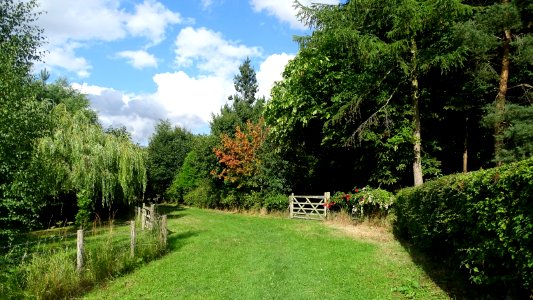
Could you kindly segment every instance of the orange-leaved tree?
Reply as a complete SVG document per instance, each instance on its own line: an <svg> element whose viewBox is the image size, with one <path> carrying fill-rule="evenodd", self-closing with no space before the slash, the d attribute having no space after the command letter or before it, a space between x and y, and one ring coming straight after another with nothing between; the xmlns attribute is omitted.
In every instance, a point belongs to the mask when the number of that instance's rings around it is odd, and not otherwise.
<svg viewBox="0 0 533 300"><path fill-rule="evenodd" d="M219 170L214 170L210 173L217 176L220 179L225 179L223 181L237 184L238 189L245 186L249 187L253 186L253 178L259 173L261 162L259 152L265 140L268 130L262 117L257 123L247 122L244 131L237 125L234 139L226 134L221 134L221 143L218 147L212 148L219 161L220 166Z"/></svg>

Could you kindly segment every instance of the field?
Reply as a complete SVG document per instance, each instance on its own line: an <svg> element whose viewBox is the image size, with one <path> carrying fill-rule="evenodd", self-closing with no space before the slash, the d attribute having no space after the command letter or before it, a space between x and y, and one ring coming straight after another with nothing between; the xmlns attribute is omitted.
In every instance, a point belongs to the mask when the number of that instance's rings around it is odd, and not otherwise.
<svg viewBox="0 0 533 300"><path fill-rule="evenodd" d="M292 220L284 217L247 215L191 208L177 208L167 207L169 215L169 253L161 259L152 262L134 272L101 285L85 296L88 299L324 299L448 299L448 294L432 281L420 266L414 263L404 248L385 229L368 225L356 227L346 225L313 221Z"/></svg>

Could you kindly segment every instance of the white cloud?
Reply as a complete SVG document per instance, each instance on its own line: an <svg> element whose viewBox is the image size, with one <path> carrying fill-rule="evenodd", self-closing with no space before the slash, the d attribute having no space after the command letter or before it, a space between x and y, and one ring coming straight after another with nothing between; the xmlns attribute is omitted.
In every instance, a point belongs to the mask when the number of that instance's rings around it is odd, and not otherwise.
<svg viewBox="0 0 533 300"><path fill-rule="evenodd" d="M134 67L138 69L142 69L148 67L157 67L157 61L155 57L151 54L143 50L136 51L127 51L117 52L117 56L121 58L126 58L130 64Z"/></svg>
<svg viewBox="0 0 533 300"><path fill-rule="evenodd" d="M161 119L169 119L173 124L181 126L197 133L207 133L209 129L209 123L212 113L218 113L228 96L234 93L233 83L231 79L215 76L208 76L192 77L180 71L173 73L163 73L155 75L153 79L157 86L157 90L154 94L138 95L129 94L109 88L83 84L73 84L72 86L88 96L91 102L91 107L97 111L101 123L106 127L125 126L132 135L133 140L143 145L147 145L149 138L153 133L155 124Z"/></svg>
<svg viewBox="0 0 533 300"><path fill-rule="evenodd" d="M141 3L135 4L133 12L128 12L121 5L126 1L114 0L99 0L83 1L61 0L39 0L39 9L46 12L38 19L37 24L44 29L48 42L43 49L49 53L42 58L50 68L59 67L84 77L89 76L90 62L76 53L76 49L83 45L88 45L92 43L115 41L129 37L138 37L146 39L149 47L161 42L165 37L165 31L169 25L176 24L183 22L180 14L171 11L158 1L152 0L145 0Z"/></svg>
<svg viewBox="0 0 533 300"><path fill-rule="evenodd" d="M46 55L46 66L52 69L59 68L65 69L70 72L76 73L80 78L85 78L89 76L89 72L92 67L85 58L76 56L75 51L80 45L76 43L72 43L53 47L49 49L49 53Z"/></svg>
<svg viewBox="0 0 533 300"><path fill-rule="evenodd" d="M152 0L146 0L142 3L135 5L135 12L133 15L127 16L126 26L129 32L134 36L148 37L152 43L157 44L163 40L165 35L165 30L168 25L181 23L182 21L180 14L169 10L159 2Z"/></svg>
<svg viewBox="0 0 533 300"><path fill-rule="evenodd" d="M283 53L281 54L274 54L267 57L265 61L262 62L257 73L257 79L259 88L258 95L259 97L264 96L267 98L270 98L270 92L272 88L274 83L282 79L282 74L286 65L294 56L294 55Z"/></svg>
<svg viewBox="0 0 533 300"><path fill-rule="evenodd" d="M202 7L204 10L210 8L213 4L213 0L201 0Z"/></svg>
<svg viewBox="0 0 533 300"><path fill-rule="evenodd" d="M40 8L46 12L38 20L38 25L42 26L45 30L45 34L52 45L62 44L72 40L79 41L95 40L108 41L124 38L127 33L123 25L124 13L119 7L119 2L110 0L73 1L71 0L39 0Z"/></svg>
<svg viewBox="0 0 533 300"><path fill-rule="evenodd" d="M141 95L129 94L109 88L83 84L73 84L73 87L88 95L92 106L98 113L100 121L105 127L112 126L125 126L132 134L133 140L143 145L147 145L150 137L153 133L155 124L161 119L169 119L172 123L186 128L196 133L207 133L209 129L209 123L213 113L218 113L222 105L226 103L228 96L235 93L232 76L213 74L209 75L191 76L182 71L156 74L153 79L158 89L154 93ZM261 63L257 76L259 87L259 96L270 94L270 89L274 81L281 79L281 74L285 65L293 56L285 53L271 55Z"/></svg>
<svg viewBox="0 0 533 300"><path fill-rule="evenodd" d="M191 77L182 71L172 73L164 73L155 75L154 80L158 87L155 97L158 101L166 110L171 118L186 115L191 115L196 117L206 124L211 120L211 114L219 111L221 106L224 104L229 95L234 94L234 89L232 80L228 78L214 75L196 77Z"/></svg>
<svg viewBox="0 0 533 300"><path fill-rule="evenodd" d="M193 65L201 71L219 76L225 77L234 74L245 57L256 57L261 55L261 49L258 47L249 47L232 41L224 40L222 34L205 28L201 28L195 29L191 27L187 27L181 30L175 41L176 49L176 62L179 67L189 67Z"/></svg>
<svg viewBox="0 0 533 300"><path fill-rule="evenodd" d="M257 12L266 11L269 15L273 15L283 23L288 23L292 28L297 29L305 29L306 27L298 20L296 15L297 11L293 6L293 1L289 0L250 0L250 3L253 9ZM300 3L306 6L310 5L312 3L335 4L341 3L339 0L300 0Z"/></svg>

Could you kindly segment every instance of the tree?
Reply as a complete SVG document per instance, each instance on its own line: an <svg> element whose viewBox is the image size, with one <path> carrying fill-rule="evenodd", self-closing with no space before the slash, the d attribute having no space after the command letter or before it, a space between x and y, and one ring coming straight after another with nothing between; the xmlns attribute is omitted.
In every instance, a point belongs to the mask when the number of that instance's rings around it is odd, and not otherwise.
<svg viewBox="0 0 533 300"><path fill-rule="evenodd" d="M195 150L191 150L186 156L182 166L176 174L169 189L167 189L166 193L168 198L178 201L183 200L184 195L190 192L199 185L199 182L202 174L200 168L199 170L198 155Z"/></svg>
<svg viewBox="0 0 533 300"><path fill-rule="evenodd" d="M72 193L76 194L78 209L76 220L78 225L83 226L89 221L99 197L103 206L111 207L115 202L129 203L142 198L146 189L147 177L145 163L146 159L145 152L125 137L106 134L100 126L95 124L81 111L71 114L65 104L59 104L52 110L53 130L51 135L40 138L37 144L37 154L35 164L41 170L43 179L53 195L62 195Z"/></svg>
<svg viewBox="0 0 533 300"><path fill-rule="evenodd" d="M148 153L148 163L149 185L150 195L153 197L163 197L165 192L170 186L175 175L183 163L187 154L191 151L192 134L184 128L178 127L173 128L169 120L161 121L156 125L155 132L151 138L147 149Z"/></svg>
<svg viewBox="0 0 533 300"><path fill-rule="evenodd" d="M218 168L218 160L212 149L219 144L219 138L213 135L197 135L193 137L192 149L187 155L183 164L175 176L171 186L167 191L167 195L170 199L178 201L184 200L188 205L196 205L202 207L216 207L219 202L221 193L224 185L211 174L211 170Z"/></svg>
<svg viewBox="0 0 533 300"><path fill-rule="evenodd" d="M386 175L405 170L404 160L388 160L397 155L398 146L402 151L406 143L410 143L412 148L410 158L415 186L423 182L422 164L437 164L430 156L425 157L423 150L421 104L428 100L424 96L430 87L420 86L421 79L433 70L447 72L463 64L465 60L464 49L449 42L454 22L469 15L471 9L457 1L433 1L399 0L395 1L351 1L338 5L314 5L310 7L299 6L301 19L314 30L312 35L298 38L300 51L297 57L285 70L284 80L275 87L272 100L267 108L267 120L275 134L288 136L294 129L322 125L322 143L339 143L339 139L348 145L360 148L375 145L388 150L378 159L377 164L385 163L378 173L390 178L386 184L395 184L399 177ZM410 137L406 137L406 129L410 130ZM410 123L404 122L410 117Z"/></svg>
<svg viewBox="0 0 533 300"><path fill-rule="evenodd" d="M243 63L239 67L239 72L234 78L234 87L238 94L229 99L236 102L240 101L244 101L251 105L256 101L256 94L258 90L258 87L255 70L251 66L251 60L247 57Z"/></svg>
<svg viewBox="0 0 533 300"><path fill-rule="evenodd" d="M262 119L256 124L248 121L243 132L237 125L234 139L227 135L222 135L221 140L221 146L213 149L221 165L221 171L213 170L212 174L225 181L237 185L237 188L250 188L254 187L253 179L256 177L260 170L261 161L258 154L266 138L267 130Z"/></svg>
<svg viewBox="0 0 533 300"><path fill-rule="evenodd" d="M237 92L235 95L229 97L229 100L232 101L231 105L225 104L218 115L213 115L211 123L211 132L216 136L223 134L233 135L237 126L243 128L250 119L253 123L258 121L263 111L265 99L261 98L255 98L258 88L255 70L251 66L250 58L246 58L239 68L239 74L235 75L234 80L234 85Z"/></svg>
<svg viewBox="0 0 533 300"><path fill-rule="evenodd" d="M495 123L499 122L506 125L498 134L495 138L501 142L501 148L498 149L497 160L500 163L508 163L526 159L533 156L533 105L531 104L526 106L514 104L507 104L502 112L497 112L495 107L487 114L483 120L487 126L493 127Z"/></svg>
<svg viewBox="0 0 533 300"><path fill-rule="evenodd" d="M0 70L0 135L0 239L3 243L12 239L14 232L28 229L36 225L35 216L39 208L39 204L35 202L34 192L38 191L38 187L29 182L32 174L27 172L32 157L34 141L45 133L47 127L46 105L36 100L36 93L30 72L34 62L40 60L40 54L39 49L43 42L42 29L34 25L39 14L34 12L37 6L37 1L19 1L7 0L0 2Z"/></svg>
<svg viewBox="0 0 533 300"><path fill-rule="evenodd" d="M54 82L50 84L46 83L42 76L46 76L46 74L41 74L39 80L35 81L36 93L36 97L38 101L43 102L51 108L55 107L59 104L64 104L68 112L73 114L80 111L85 114L91 123L96 124L98 123L98 117L96 112L90 108L90 102L88 98L77 90L73 88L67 80L63 78L58 79Z"/></svg>
<svg viewBox="0 0 533 300"><path fill-rule="evenodd" d="M510 123L512 117L507 110L507 104L511 104L510 112L518 112L516 105L523 106L526 111L531 104L531 95L533 88L530 83L533 75L533 45L533 23L532 19L533 7L526 1L514 1L503 0L499 1L471 1L476 8L476 13L473 18L463 23L459 32L464 46L472 57L475 72L472 72L470 82L474 82L486 96L495 99L488 110L489 114L484 122L490 121L493 128L494 148L494 162L499 165L508 160L507 149L505 134L506 128ZM516 118L521 118L519 113Z"/></svg>

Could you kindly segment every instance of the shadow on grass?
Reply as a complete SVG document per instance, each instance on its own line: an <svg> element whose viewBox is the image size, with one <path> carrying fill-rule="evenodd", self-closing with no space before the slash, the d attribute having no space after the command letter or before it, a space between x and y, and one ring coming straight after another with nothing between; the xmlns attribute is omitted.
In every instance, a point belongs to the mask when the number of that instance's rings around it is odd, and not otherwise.
<svg viewBox="0 0 533 300"><path fill-rule="evenodd" d="M177 234L178 233L168 232L170 233L167 241L168 243L168 250L170 251L174 251L179 249L184 246L189 238L197 236L202 232L200 231L189 231L191 230L184 232Z"/></svg>
<svg viewBox="0 0 533 300"><path fill-rule="evenodd" d="M436 284L452 299L505 299L505 292L500 290L498 291L484 287L473 285L469 280L466 274L461 271L456 263L449 261L445 261L441 258L423 251L410 243L404 236L397 232L395 227L393 231L396 239L409 254L413 262L424 270L424 271L432 280Z"/></svg>
<svg viewBox="0 0 533 300"><path fill-rule="evenodd" d="M165 214L170 217L170 215L174 215L178 213L179 212L184 211L187 209L182 206L178 204L173 204L168 203L164 204L158 204L157 207L157 212L162 215Z"/></svg>

